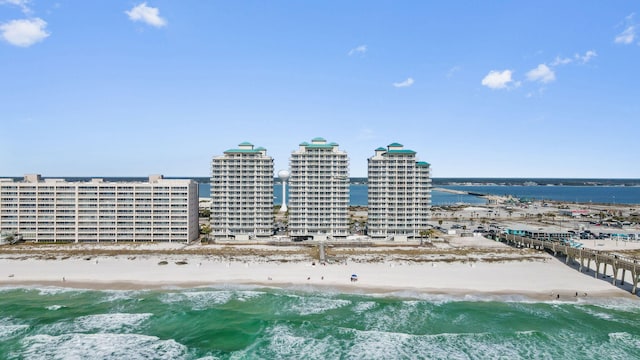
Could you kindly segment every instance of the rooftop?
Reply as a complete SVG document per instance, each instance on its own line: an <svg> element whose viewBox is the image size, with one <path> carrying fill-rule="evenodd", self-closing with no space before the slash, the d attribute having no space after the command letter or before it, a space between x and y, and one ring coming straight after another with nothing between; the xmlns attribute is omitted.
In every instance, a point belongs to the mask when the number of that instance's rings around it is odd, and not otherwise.
<svg viewBox="0 0 640 360"><path fill-rule="evenodd" d="M402 149L404 150L390 150L386 152L389 154L412 155L417 153L415 151L406 149Z"/></svg>
<svg viewBox="0 0 640 360"><path fill-rule="evenodd" d="M236 154L241 153L252 154L256 154L265 152L266 150L265 148L261 147L254 148L253 144L249 142L244 142L239 144L237 149L229 149L223 152L226 154Z"/></svg>

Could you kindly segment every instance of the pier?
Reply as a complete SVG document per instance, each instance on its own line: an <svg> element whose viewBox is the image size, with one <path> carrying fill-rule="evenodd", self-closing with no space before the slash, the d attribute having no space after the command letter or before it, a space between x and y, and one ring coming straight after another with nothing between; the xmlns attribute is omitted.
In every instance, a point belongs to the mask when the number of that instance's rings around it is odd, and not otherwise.
<svg viewBox="0 0 640 360"><path fill-rule="evenodd" d="M594 277L598 277L602 268L602 274L605 275L608 267L612 269L612 286L623 285L627 270L632 276L632 284L631 293L635 295L638 289L638 284L640 280L640 264L635 260L622 257L618 255L591 249L575 248L555 241L529 238L510 234L498 234L497 240L519 246L552 252L555 257L559 254L565 256L565 264L569 265L573 260L579 263L578 271L583 272L585 268L590 269L592 260L595 266L595 270ZM620 280L617 279L620 273Z"/></svg>

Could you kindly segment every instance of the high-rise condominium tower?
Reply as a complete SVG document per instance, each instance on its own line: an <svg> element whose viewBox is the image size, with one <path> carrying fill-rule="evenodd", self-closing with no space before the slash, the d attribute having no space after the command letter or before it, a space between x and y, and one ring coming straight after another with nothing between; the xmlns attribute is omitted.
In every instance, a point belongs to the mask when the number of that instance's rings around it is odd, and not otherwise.
<svg viewBox="0 0 640 360"><path fill-rule="evenodd" d="M416 151L404 149L403 145L394 142L385 148L381 147L375 150L375 155L368 159L368 235L374 238L393 238L400 239L419 236L419 232L427 229L427 221L430 215L431 191L430 164L423 162L416 162Z"/></svg>
<svg viewBox="0 0 640 360"><path fill-rule="evenodd" d="M289 202L289 235L293 238L307 238L322 239L328 237L346 237L348 232L349 180L349 161L346 152L339 150L337 143L328 143L324 138L315 138L309 143L305 142L301 143L298 150L293 152L290 159Z"/></svg>
<svg viewBox="0 0 640 360"><path fill-rule="evenodd" d="M273 197L274 169L273 160L262 147L254 148L253 144L246 142L239 144L238 148L225 151L223 156L213 157L212 164L211 191L212 204L211 211L211 225L213 237L232 237L239 240L246 240L250 238L269 236L273 234L274 221L273 208Z"/></svg>

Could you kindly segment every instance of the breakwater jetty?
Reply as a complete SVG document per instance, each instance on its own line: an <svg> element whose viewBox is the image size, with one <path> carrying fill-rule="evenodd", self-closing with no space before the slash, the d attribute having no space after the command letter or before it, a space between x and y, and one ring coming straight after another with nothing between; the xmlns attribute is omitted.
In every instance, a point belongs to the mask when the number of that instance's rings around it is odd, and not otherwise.
<svg viewBox="0 0 640 360"><path fill-rule="evenodd" d="M483 198L490 202L496 203L500 203L506 201L511 198L507 196L501 196L495 195L476 192L459 190L437 187L432 189L432 191L435 191L447 193L461 195L468 195Z"/></svg>
<svg viewBox="0 0 640 360"><path fill-rule="evenodd" d="M609 266L612 271L612 286L625 285L625 278L628 271L631 275L631 293L636 296L640 279L640 265L636 260L622 257L618 255L606 252L591 249L575 248L556 241L537 239L519 236L511 234L499 234L496 238L496 240L518 246L526 247L551 252L555 256L561 255L565 257L565 263L568 265L575 261L578 263L578 271L582 272L591 268L591 263L595 264L595 270L594 277L598 277L600 274L605 275Z"/></svg>
<svg viewBox="0 0 640 360"><path fill-rule="evenodd" d="M432 188L432 191L436 191L454 194L463 195L467 195L470 193L466 191L464 191L451 189L436 187L438 188Z"/></svg>

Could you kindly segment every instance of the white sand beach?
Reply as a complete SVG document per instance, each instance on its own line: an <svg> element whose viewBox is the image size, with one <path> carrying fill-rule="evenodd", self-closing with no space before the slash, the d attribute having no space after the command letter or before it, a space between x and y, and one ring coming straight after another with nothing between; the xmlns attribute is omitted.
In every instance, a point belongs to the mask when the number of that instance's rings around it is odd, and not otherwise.
<svg viewBox="0 0 640 360"><path fill-rule="evenodd" d="M531 259L496 261L405 261L389 258L376 261L345 260L324 265L316 261L288 255L292 260L283 261L279 253L287 250L279 247L256 246L247 248L271 251L281 262L254 255L227 259L219 256L158 253L151 252L140 255L87 256L55 257L45 258L17 253L3 253L0 257L0 286L43 285L104 289L137 289L171 287L190 287L208 285L252 285L291 288L328 288L342 292L372 293L407 292L413 293L448 294L456 296L477 295L520 295L537 299L554 299L559 295L564 301L585 296L594 297L631 296L628 292L614 286L607 281L579 272L547 254L539 253ZM351 281L352 274L357 274L358 282ZM151 250L155 245L147 245Z"/></svg>

